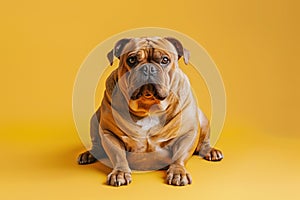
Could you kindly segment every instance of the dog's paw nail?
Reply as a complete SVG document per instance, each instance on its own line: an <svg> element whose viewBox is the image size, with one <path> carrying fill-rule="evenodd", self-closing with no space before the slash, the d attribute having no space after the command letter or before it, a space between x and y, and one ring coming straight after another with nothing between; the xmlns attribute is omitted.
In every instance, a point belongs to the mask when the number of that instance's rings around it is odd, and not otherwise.
<svg viewBox="0 0 300 200"><path fill-rule="evenodd" d="M126 185L129 185L131 182L131 180L126 180Z"/></svg>

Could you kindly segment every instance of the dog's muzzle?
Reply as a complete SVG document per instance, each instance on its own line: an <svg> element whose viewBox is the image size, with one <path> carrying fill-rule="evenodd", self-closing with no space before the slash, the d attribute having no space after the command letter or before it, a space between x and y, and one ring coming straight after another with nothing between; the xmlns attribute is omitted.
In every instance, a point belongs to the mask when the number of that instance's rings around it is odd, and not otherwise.
<svg viewBox="0 0 300 200"><path fill-rule="evenodd" d="M168 93L164 84L162 72L157 66L151 63L146 63L136 68L134 74L135 72L134 79L134 84L136 87L133 92L130 99L135 100L140 98L141 97L145 97L143 98L150 99L155 98L159 100L163 100L167 97Z"/></svg>

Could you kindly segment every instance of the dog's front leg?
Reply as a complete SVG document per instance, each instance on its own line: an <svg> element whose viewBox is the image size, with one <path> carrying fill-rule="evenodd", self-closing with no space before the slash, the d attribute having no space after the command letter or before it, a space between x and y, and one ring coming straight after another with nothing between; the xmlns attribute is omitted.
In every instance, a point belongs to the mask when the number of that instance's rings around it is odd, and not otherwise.
<svg viewBox="0 0 300 200"><path fill-rule="evenodd" d="M185 165L187 161L192 155L197 143L197 130L193 130L182 136L176 141L172 147L172 151L173 153L172 158L173 162L169 167L167 171L167 183L171 185L182 186L192 183L192 179L190 174L186 171Z"/></svg>
<svg viewBox="0 0 300 200"><path fill-rule="evenodd" d="M131 175L131 171L129 167L128 162L126 158L126 153L124 145L119 141L117 137L110 133L103 133L105 134L101 134L102 138L102 143L103 147L111 162L113 166L113 168L112 172L108 175L107 180L107 184L114 186L128 185L131 181L132 180Z"/></svg>

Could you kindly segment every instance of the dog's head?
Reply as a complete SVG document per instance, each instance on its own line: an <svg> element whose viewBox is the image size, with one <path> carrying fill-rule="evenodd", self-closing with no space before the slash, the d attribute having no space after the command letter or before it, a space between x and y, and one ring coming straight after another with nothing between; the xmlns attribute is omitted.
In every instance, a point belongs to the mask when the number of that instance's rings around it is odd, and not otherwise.
<svg viewBox="0 0 300 200"><path fill-rule="evenodd" d="M169 96L173 77L173 74L178 67L178 59L183 57L186 64L188 63L189 53L177 39L168 37L164 38L158 37L144 37L140 38L127 38L119 40L116 44L113 50L109 52L107 56L111 64L113 63L114 56L120 59L118 70L118 80L120 89L129 102L130 111L139 116L146 116L149 112L163 109L161 105L168 96Z"/></svg>

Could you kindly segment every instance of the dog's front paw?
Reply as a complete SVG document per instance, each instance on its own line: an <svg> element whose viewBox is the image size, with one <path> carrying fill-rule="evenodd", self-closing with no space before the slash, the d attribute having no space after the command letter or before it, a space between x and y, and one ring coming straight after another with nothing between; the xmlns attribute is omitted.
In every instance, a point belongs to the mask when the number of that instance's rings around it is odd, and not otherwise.
<svg viewBox="0 0 300 200"><path fill-rule="evenodd" d="M177 164L172 164L167 171L167 183L170 185L180 186L184 186L192 183L192 179L191 176L186 170L184 166Z"/></svg>
<svg viewBox="0 0 300 200"><path fill-rule="evenodd" d="M131 183L132 179L131 176L131 172L126 172L118 170L114 170L108 175L107 179L107 183L108 185L117 186L127 185Z"/></svg>

